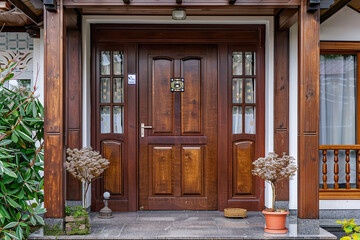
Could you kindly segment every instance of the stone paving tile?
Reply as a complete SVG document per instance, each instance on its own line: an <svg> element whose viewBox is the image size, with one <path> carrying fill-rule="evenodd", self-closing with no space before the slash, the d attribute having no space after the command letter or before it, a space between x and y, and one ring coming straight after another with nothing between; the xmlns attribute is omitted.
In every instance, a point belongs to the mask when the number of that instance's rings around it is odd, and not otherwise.
<svg viewBox="0 0 360 240"><path fill-rule="evenodd" d="M316 235L304 235L299 232L301 230L297 224L300 220L293 216L288 216L287 225L289 229L289 233L280 235L264 233L265 218L260 212L248 212L248 217L243 219L241 218L225 218L222 212L196 211L141 211L143 212L121 213L113 213L114 218L108 219L101 219L97 217L98 213L90 213L91 234L80 236L69 236L35 237L29 239L105 239L109 240L122 239L281 239L285 240L290 239L336 239L333 235L318 227L315 230ZM318 222L313 226L318 226Z"/></svg>

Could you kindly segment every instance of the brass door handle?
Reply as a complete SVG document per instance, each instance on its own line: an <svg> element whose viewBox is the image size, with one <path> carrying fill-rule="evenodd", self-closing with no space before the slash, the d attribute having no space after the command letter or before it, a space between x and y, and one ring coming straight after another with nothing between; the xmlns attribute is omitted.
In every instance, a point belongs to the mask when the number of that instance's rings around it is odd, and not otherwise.
<svg viewBox="0 0 360 240"><path fill-rule="evenodd" d="M141 123L141 137L143 138L145 135L145 129L151 129L154 127L150 126L145 126L145 124L143 123Z"/></svg>

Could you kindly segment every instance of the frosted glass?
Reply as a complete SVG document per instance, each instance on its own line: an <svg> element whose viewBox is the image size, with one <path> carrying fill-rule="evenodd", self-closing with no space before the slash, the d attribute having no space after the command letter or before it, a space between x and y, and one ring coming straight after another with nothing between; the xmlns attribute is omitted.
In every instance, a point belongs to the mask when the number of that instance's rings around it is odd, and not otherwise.
<svg viewBox="0 0 360 240"><path fill-rule="evenodd" d="M233 120L232 124L233 134L238 134L242 133L242 107L240 106L233 106L232 119Z"/></svg>

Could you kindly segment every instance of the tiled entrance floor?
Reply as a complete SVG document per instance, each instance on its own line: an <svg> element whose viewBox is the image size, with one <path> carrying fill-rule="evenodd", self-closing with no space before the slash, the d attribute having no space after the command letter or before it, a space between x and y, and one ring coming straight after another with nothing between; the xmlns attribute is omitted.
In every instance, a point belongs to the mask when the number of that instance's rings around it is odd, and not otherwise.
<svg viewBox="0 0 360 240"><path fill-rule="evenodd" d="M113 219L103 219L97 218L98 213L90 213L91 234L82 236L56 236L32 237L28 239L336 239L336 237L323 229L319 227L319 220L300 220L293 216L289 216L287 222L287 226L290 231L286 234L270 234L264 233L264 226L265 220L263 215L259 212L248 212L248 217L244 219L228 219L223 216L223 212L211 211L143 211L139 212L131 212L121 213L119 212L113 213Z"/></svg>

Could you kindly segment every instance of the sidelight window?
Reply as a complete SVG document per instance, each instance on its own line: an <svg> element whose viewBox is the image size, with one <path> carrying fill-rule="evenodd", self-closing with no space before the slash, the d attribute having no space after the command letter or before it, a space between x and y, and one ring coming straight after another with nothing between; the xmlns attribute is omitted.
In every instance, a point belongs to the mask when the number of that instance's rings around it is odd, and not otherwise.
<svg viewBox="0 0 360 240"><path fill-rule="evenodd" d="M100 56L100 119L100 133L112 133L123 134L124 130L124 56L122 51L101 51Z"/></svg>
<svg viewBox="0 0 360 240"><path fill-rule="evenodd" d="M255 52L241 52L237 51L232 53L232 122L232 130L233 134L256 134L256 126L255 122L256 116L256 94L255 90L256 78L256 56Z"/></svg>

